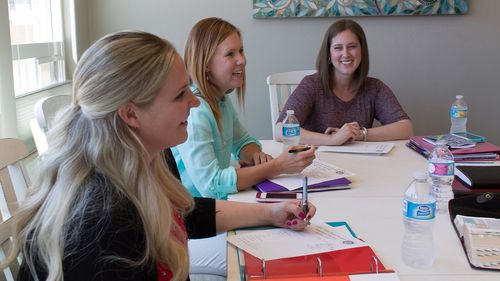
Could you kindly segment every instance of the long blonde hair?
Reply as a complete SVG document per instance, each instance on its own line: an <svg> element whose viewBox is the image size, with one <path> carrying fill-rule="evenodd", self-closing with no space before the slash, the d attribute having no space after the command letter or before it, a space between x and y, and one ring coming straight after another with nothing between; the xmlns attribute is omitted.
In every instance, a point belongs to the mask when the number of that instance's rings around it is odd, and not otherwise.
<svg viewBox="0 0 500 281"><path fill-rule="evenodd" d="M221 114L219 108L217 99L218 91L216 86L210 81L206 69L216 50L217 46L223 42L226 38L235 33L241 38L241 33L235 26L222 19L213 17L200 20L191 30L188 36L185 46L184 58L187 70L193 83L196 84L199 90L199 94L209 105L215 117L219 130L222 130L221 123ZM244 102L244 97L246 81L245 78L242 87L236 89L239 104L242 105Z"/></svg>
<svg viewBox="0 0 500 281"><path fill-rule="evenodd" d="M79 220L90 196L84 196L89 181L95 173L102 174L119 195L129 200L137 210L143 225L145 236L145 250L140 260L128 261L129 266L141 266L153 262L164 263L173 273L173 280L184 280L188 274L189 262L187 249L181 229L174 220L174 211L184 215L193 208L193 199L168 170L160 154L151 161L146 150L134 132L118 115L117 110L129 101L143 108L150 105L163 85L173 60L178 54L170 43L154 35L142 32L118 32L101 38L84 53L75 71L73 86L73 103L60 117L49 136L49 149L44 157L39 176L29 190L29 194L18 214L17 241L10 259L15 258L21 249L25 261L36 280L35 264L41 265L48 273L48 280L63 280L63 258L69 254L67 246L83 239L73 233L80 233L83 220ZM111 209L114 202L103 202ZM71 222L71 234L67 228Z"/></svg>

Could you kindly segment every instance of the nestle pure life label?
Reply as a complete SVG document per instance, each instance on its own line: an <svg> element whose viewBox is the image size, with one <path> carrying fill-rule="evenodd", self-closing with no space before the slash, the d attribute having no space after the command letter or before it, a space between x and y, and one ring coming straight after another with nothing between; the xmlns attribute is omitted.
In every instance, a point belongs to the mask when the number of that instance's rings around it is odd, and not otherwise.
<svg viewBox="0 0 500 281"><path fill-rule="evenodd" d="M467 109L459 109L454 107L450 109L450 114L452 118L466 118L467 116Z"/></svg>
<svg viewBox="0 0 500 281"><path fill-rule="evenodd" d="M429 220L434 218L435 216L435 211L436 209L435 202L431 203L421 204L416 203L406 200L404 200L403 213L406 217L419 220Z"/></svg>
<svg viewBox="0 0 500 281"><path fill-rule="evenodd" d="M282 131L284 137L292 137L299 136L300 132L300 126L297 124L283 124Z"/></svg>

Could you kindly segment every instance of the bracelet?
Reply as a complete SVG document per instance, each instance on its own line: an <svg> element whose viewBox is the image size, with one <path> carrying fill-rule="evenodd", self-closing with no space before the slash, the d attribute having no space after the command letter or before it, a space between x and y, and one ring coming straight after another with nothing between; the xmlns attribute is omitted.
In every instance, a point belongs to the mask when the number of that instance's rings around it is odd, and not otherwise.
<svg viewBox="0 0 500 281"><path fill-rule="evenodd" d="M360 132L362 135L362 139L363 141L367 141L367 131L366 127L361 127Z"/></svg>

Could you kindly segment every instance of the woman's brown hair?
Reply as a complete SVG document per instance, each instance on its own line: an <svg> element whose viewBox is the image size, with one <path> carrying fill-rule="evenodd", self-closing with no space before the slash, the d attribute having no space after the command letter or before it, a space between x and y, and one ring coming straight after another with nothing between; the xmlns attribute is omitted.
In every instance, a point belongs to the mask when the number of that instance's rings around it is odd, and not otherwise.
<svg viewBox="0 0 500 281"><path fill-rule="evenodd" d="M361 46L361 62L354 74L354 78L352 82L355 89L358 90L364 82L368 74L369 68L369 56L367 42L363 29L357 22L347 19L343 19L335 22L329 27L325 33L324 38L317 57L316 64L316 68L320 77L323 89L326 95L332 93L335 86L334 70L331 61L332 60L330 51L332 39L340 33L346 30L349 30L357 36Z"/></svg>

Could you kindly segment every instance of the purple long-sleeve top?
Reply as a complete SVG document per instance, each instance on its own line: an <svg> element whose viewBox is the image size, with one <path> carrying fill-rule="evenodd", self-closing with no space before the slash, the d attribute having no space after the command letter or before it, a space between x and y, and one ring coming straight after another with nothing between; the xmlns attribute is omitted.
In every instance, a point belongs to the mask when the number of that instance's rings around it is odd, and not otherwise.
<svg viewBox="0 0 500 281"><path fill-rule="evenodd" d="M282 122L286 115L286 110L293 109L300 123L302 128L312 131L322 133L329 127L341 128L343 124L356 121L363 127L371 128L375 119L379 121L382 125L393 123L405 119L410 119L401 106L391 89L379 79L368 77L360 88L357 94L349 101L343 101L332 93L324 93L319 75L316 73L305 77L288 99L279 117L277 122Z"/></svg>

